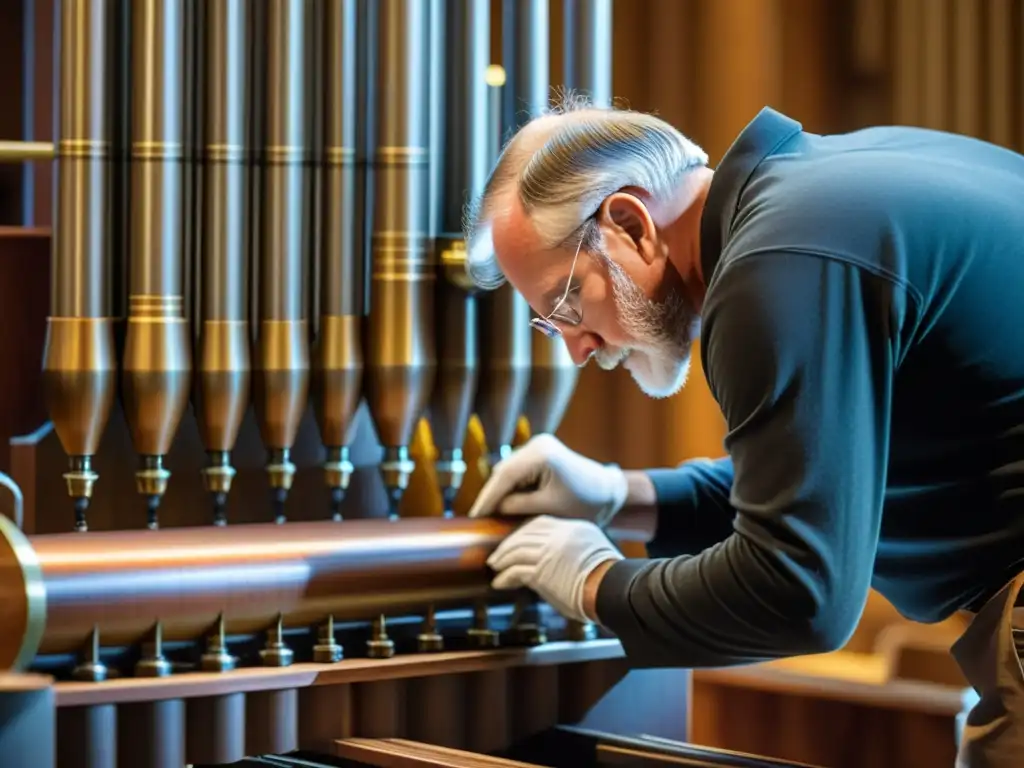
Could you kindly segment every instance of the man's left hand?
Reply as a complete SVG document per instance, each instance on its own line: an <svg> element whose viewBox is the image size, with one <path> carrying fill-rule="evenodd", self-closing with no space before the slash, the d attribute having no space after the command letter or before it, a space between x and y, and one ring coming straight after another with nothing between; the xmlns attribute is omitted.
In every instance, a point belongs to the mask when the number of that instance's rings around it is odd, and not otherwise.
<svg viewBox="0 0 1024 768"><path fill-rule="evenodd" d="M588 578L600 565L624 559L622 554L613 545L598 526L588 521L539 516L529 521L507 537L488 558L487 565L498 573L491 585L498 590L511 590L524 587L533 590L565 618L586 621L591 619L584 605L585 592L592 591L591 600L596 596L596 590L586 590Z"/></svg>

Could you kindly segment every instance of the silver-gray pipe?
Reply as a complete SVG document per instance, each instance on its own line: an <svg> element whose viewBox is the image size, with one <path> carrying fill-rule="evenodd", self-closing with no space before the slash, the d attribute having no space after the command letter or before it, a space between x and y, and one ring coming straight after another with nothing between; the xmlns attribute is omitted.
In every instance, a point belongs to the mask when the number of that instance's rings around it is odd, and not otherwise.
<svg viewBox="0 0 1024 768"><path fill-rule="evenodd" d="M596 107L605 108L612 106L612 0L564 0L564 80L566 86L586 96Z"/></svg>
<svg viewBox="0 0 1024 768"><path fill-rule="evenodd" d="M514 130L546 110L549 102L549 0L503 0L503 58L508 80L504 93L505 102L503 131L507 133Z"/></svg>
<svg viewBox="0 0 1024 768"><path fill-rule="evenodd" d="M489 135L490 125L486 73L490 60L490 13L489 0L463 0L450 3L448 11L446 48L450 63L446 71L445 88L447 93L446 118L444 130L444 175L441 231L449 236L461 232L463 210L467 201L474 198L483 190L491 164Z"/></svg>

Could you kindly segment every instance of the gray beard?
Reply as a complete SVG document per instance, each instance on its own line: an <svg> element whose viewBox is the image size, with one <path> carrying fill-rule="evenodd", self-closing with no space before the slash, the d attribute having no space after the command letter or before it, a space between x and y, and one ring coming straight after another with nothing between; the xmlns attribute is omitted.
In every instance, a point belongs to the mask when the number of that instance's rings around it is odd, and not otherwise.
<svg viewBox="0 0 1024 768"><path fill-rule="evenodd" d="M690 308L681 294L674 292L662 301L650 300L623 269L605 254L600 254L609 271L620 326L633 341L631 347L619 348L604 347L595 354L596 361L603 370L612 370L631 357L630 367L632 376L645 392L652 397L666 397L676 393L684 385L689 366L693 334L699 319L699 314Z"/></svg>

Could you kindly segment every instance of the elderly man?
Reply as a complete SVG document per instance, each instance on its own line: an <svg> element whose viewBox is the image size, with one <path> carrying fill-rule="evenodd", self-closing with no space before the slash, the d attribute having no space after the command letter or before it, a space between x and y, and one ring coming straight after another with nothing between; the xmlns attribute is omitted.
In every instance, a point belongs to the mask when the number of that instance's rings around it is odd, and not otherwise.
<svg viewBox="0 0 1024 768"><path fill-rule="evenodd" d="M726 459L690 461L677 468L628 472L581 457L550 436L538 436L497 467L470 514L537 515L505 540L491 558L497 588L529 587L570 618L595 620L618 636L636 666L722 666L834 650L851 637L872 585L910 618L932 623L963 609L977 614L953 653L982 701L969 715L961 747L962 765L1008 768L1024 761L1024 680L1014 643L1012 613L1024 586L1024 277L1024 157L974 139L918 129L885 127L832 136L813 135L782 114L766 108L743 130L714 172L701 148L653 115L583 107L555 112L530 122L508 143L466 222L474 278L486 288L508 281L530 302L537 331L562 339L579 365L593 358L605 370L622 365L651 397L669 397L685 383L691 345L699 333L704 373L728 424ZM647 559L625 560L600 531L623 508L652 510L659 525Z"/></svg>

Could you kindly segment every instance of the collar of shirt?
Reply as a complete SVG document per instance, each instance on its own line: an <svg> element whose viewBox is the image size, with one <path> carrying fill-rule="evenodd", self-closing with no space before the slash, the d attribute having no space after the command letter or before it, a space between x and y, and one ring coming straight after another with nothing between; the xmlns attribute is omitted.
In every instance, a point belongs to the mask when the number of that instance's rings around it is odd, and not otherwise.
<svg viewBox="0 0 1024 768"><path fill-rule="evenodd" d="M755 169L781 145L802 131L802 124L766 106L739 134L715 170L702 215L701 226L701 261L705 284L710 285L737 211L741 195Z"/></svg>

